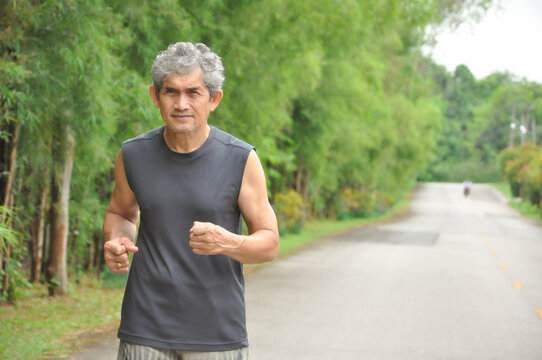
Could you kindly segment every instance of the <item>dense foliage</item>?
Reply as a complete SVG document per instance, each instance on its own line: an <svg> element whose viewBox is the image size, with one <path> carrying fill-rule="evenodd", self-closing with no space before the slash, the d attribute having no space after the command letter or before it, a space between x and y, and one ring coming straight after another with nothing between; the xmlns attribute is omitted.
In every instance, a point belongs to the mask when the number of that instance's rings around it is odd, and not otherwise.
<svg viewBox="0 0 542 360"><path fill-rule="evenodd" d="M443 99L435 84L435 66L421 56L420 48L427 24L465 17L465 11L485 9L491 0L417 0L411 1L375 0L318 1L256 0L159 0L150 2L97 0L91 2L74 0L16 1L1 0L0 5L0 126L3 206L11 211L3 214L0 241L1 299L16 296L16 289L29 281L48 281L52 294L66 291L66 270L101 269L101 224L112 188L114 158L122 141L162 124L161 117L148 98L149 70L155 55L174 41L204 42L223 57L226 70L225 97L209 122L255 145L267 173L270 197L280 211L279 218L295 216L284 228L294 227L310 216L346 216L350 213L364 215L384 210L410 189L431 158L442 117ZM468 122L474 104L458 87L445 98L459 108L448 107L446 117ZM471 83L467 69L459 69L455 76ZM448 131L457 131L454 123Z"/></svg>
<svg viewBox="0 0 542 360"><path fill-rule="evenodd" d="M442 130L437 138L437 149L426 173L421 176L421 180L459 182L468 178L477 182L496 182L501 179L497 157L502 150L511 146L523 144L527 142L536 143L536 138L541 139L542 129L536 126L536 119L542 119L542 85L522 79L518 79L511 74L495 73L480 80L475 79L469 69L463 65L458 66L453 74L448 74L442 66L434 65L431 70L434 80L443 99L443 113Z"/></svg>
<svg viewBox="0 0 542 360"><path fill-rule="evenodd" d="M521 146L508 148L502 151L499 157L500 167L507 182L510 186L512 195L527 200L542 211L542 148L537 145L527 143Z"/></svg>

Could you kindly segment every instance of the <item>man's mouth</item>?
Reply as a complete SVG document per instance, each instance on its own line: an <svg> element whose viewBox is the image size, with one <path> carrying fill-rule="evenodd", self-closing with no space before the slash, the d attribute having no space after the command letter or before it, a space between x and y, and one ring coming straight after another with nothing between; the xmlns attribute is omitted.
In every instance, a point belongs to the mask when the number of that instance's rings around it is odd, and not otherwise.
<svg viewBox="0 0 542 360"><path fill-rule="evenodd" d="M171 117L179 119L183 119L190 118L193 116L189 114L172 114Z"/></svg>

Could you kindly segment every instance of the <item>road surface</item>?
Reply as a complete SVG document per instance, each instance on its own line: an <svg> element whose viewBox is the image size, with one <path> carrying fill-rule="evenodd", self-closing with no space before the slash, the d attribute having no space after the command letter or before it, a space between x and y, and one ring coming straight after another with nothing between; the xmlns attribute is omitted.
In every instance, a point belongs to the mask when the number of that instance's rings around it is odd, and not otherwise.
<svg viewBox="0 0 542 360"><path fill-rule="evenodd" d="M464 199L459 184L422 184L415 193L408 215L395 222L362 228L320 242L299 253L266 266L246 280L247 318L251 360L355 359L394 360L432 360L451 359L502 360L542 359L542 227L535 222L521 218L517 212L506 205L501 196L488 185L474 185L471 197ZM94 348L67 359L116 359L116 340Z"/></svg>

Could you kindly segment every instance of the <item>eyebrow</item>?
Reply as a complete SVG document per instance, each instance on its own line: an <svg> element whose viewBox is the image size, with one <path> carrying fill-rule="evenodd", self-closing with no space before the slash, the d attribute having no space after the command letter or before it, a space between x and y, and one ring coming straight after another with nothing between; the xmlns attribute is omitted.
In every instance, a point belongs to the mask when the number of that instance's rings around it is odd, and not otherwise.
<svg viewBox="0 0 542 360"><path fill-rule="evenodd" d="M187 88L188 91L202 91L203 89L203 87L199 86L195 86ZM178 92L178 89L174 87L170 86L165 86L163 87L164 91L171 91Z"/></svg>

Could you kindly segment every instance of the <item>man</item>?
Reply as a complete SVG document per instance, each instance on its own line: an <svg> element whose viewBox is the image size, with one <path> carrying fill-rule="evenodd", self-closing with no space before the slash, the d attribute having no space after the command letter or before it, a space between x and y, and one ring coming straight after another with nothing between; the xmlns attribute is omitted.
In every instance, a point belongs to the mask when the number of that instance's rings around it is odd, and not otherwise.
<svg viewBox="0 0 542 360"><path fill-rule="evenodd" d="M470 195L472 186L472 182L468 179L467 179L462 182L463 187L463 193L464 197L466 197Z"/></svg>
<svg viewBox="0 0 542 360"><path fill-rule="evenodd" d="M268 201L264 172L253 147L208 124L208 115L217 108L223 96L222 87L224 77L221 59L205 45L179 42L171 45L157 56L151 70L153 84L148 91L154 104L159 109L165 125L123 143L115 162L115 185L110 204L106 212L103 227L105 241L104 250L106 263L112 272L123 273L130 271L122 308L121 324L118 333L120 340L118 359L248 359L248 345L245 320L244 287L242 263L259 263L272 260L278 254L279 240L276 217ZM243 237L241 214L247 224L249 235ZM138 220L137 247L134 242ZM134 253L130 267L129 253Z"/></svg>

